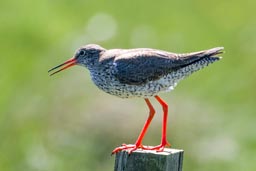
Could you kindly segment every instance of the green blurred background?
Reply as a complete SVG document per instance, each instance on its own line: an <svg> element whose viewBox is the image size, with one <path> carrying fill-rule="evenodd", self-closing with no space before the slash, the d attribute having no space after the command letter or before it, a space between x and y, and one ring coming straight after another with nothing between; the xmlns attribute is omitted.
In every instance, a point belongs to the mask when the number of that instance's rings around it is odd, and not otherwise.
<svg viewBox="0 0 256 171"><path fill-rule="evenodd" d="M174 148L185 149L184 166L185 171L256 170L256 127L255 123L256 105L256 81L255 77L256 55L256 37L255 0L217 0L213 1L197 0L192 1L188 0L159 1L155 2L132 0L127 1L49 0L42 1L36 0L13 1L1 0L0 5L0 87L1 91L0 100L0 171L68 171L72 170L81 171L108 171L113 170L114 162L114 156L110 157L110 151L122 143L134 143L148 114L148 109L142 99L128 99L124 100L107 94L97 89L90 80L89 72L84 68L76 67L52 77L48 76L47 70L71 57L76 49L80 46L89 43L97 43L106 48L123 48L146 47L161 49L176 52L188 52L206 49L218 46L225 46L225 53L222 60L194 74L180 83L173 92L160 95L169 103L170 111L168 130L168 138ZM152 99L153 103L156 107L158 112L144 140L144 144L151 145L157 145L160 141L162 115L160 106Z"/></svg>

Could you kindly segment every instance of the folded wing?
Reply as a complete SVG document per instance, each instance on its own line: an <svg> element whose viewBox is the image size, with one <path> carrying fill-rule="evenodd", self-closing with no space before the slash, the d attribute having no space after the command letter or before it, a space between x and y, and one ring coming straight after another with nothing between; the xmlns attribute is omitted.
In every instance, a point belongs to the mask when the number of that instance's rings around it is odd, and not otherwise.
<svg viewBox="0 0 256 171"><path fill-rule="evenodd" d="M184 67L205 57L210 57L219 54L223 48L215 48L203 51L196 52L184 54L178 54L162 51L151 49L138 49L130 51L115 57L114 62L114 74L117 79L122 83L134 85L139 85L147 83L149 81L156 80L182 67Z"/></svg>

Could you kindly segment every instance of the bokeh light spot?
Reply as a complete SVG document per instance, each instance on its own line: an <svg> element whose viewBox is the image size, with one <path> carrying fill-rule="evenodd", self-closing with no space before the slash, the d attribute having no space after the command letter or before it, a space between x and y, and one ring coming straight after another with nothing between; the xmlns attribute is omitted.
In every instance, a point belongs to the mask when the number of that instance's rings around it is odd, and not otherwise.
<svg viewBox="0 0 256 171"><path fill-rule="evenodd" d="M92 41L104 41L109 39L113 37L115 34L117 30L117 25L115 19L111 16L107 14L103 13L98 13L90 19L86 28L87 34L88 35L89 35Z"/></svg>

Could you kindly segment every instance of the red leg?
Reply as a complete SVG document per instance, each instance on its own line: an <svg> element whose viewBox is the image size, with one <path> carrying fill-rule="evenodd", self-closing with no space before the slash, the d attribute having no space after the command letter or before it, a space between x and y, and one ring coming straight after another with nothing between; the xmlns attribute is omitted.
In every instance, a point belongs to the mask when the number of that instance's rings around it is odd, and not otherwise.
<svg viewBox="0 0 256 171"><path fill-rule="evenodd" d="M163 120L162 135L161 144L157 146L153 147L147 147L143 149L152 150L163 151L165 146L166 146L170 147L171 145L172 144L168 143L166 136L167 125L168 109L168 104L162 100L159 96L155 96L155 97L160 104L162 105L163 109Z"/></svg>
<svg viewBox="0 0 256 171"><path fill-rule="evenodd" d="M123 144L122 146L115 148L112 152L112 154L114 154L122 150L124 150L129 149L129 153L130 153L135 150L139 148L145 148L143 147L142 146L142 141L149 126L154 116L155 112L155 110L149 100L149 99L146 98L145 101L149 109L149 114L148 118L145 123L143 128L140 133L138 138L137 139L135 144L133 146L132 144L130 145Z"/></svg>

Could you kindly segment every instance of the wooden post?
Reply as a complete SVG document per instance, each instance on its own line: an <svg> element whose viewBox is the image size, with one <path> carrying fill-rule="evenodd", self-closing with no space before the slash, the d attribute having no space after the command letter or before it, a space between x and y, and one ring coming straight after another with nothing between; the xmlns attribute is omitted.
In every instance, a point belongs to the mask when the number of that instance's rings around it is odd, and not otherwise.
<svg viewBox="0 0 256 171"><path fill-rule="evenodd" d="M182 150L165 148L163 152L158 152L151 150L140 150L140 149L133 152L129 155L127 151L122 151L116 154L114 171L182 171L183 153L184 151Z"/></svg>

